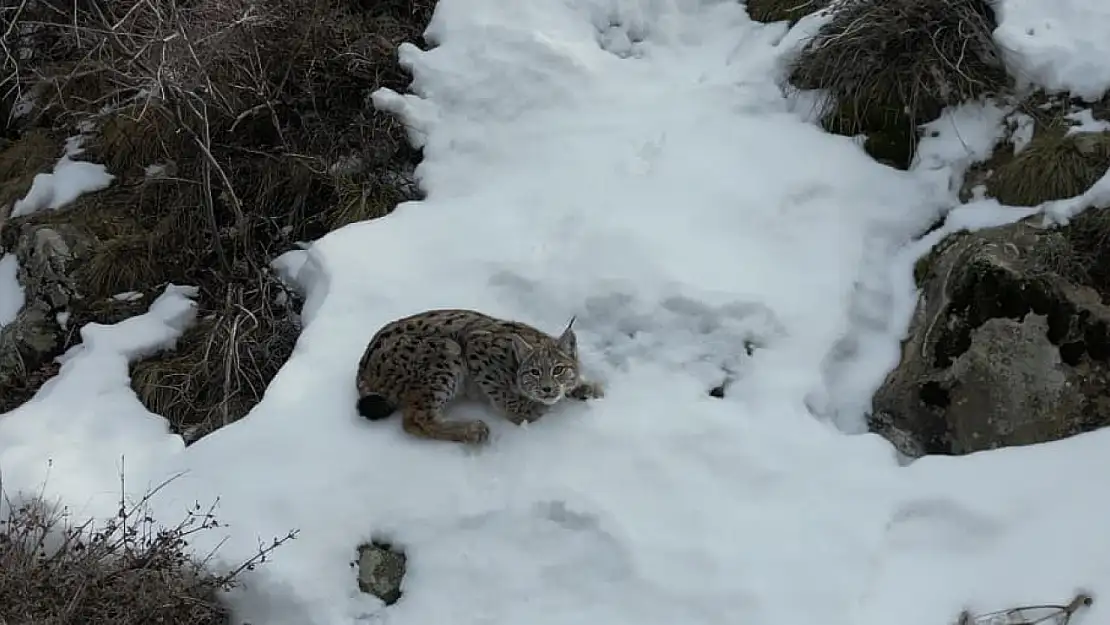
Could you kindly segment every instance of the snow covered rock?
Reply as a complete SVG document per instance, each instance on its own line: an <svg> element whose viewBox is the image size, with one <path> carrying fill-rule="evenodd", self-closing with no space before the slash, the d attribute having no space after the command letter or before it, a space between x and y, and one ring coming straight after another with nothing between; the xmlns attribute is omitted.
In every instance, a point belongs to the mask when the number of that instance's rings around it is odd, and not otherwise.
<svg viewBox="0 0 1110 625"><path fill-rule="evenodd" d="M390 546L376 542L360 546L358 562L358 582L361 591L376 596L387 605L395 604L401 595L401 585L406 569L406 554Z"/></svg>
<svg viewBox="0 0 1110 625"><path fill-rule="evenodd" d="M922 292L899 363L875 395L870 427L912 458L927 454L963 454L1000 447L1045 442L1092 430L1110 423L1110 308L1103 304L1096 287L1106 285L1090 275L1099 268L1085 255L1079 230L1108 221L1093 211L1086 222L1048 231L1027 221L951 237L918 264L917 276Z"/></svg>

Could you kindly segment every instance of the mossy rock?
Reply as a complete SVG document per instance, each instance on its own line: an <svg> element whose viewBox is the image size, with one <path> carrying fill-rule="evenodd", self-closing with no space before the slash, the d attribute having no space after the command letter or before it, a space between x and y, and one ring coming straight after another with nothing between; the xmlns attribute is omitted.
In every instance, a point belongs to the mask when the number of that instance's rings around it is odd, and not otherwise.
<svg viewBox="0 0 1110 625"><path fill-rule="evenodd" d="M950 234L937 243L930 251L920 257L915 263L913 273L916 286L921 289L930 277L935 268L935 261L944 255L951 246L959 244L962 239L970 234L966 230ZM930 231L937 229L943 225L945 219L942 217L931 227Z"/></svg>
<svg viewBox="0 0 1110 625"><path fill-rule="evenodd" d="M901 170L908 170L912 163L916 148L917 133L906 127L895 127L883 132L876 132L867 135L863 146L865 151L873 158L879 162Z"/></svg>
<svg viewBox="0 0 1110 625"><path fill-rule="evenodd" d="M1085 258L1076 227L1078 223L1089 240L1110 233L1110 220L1095 211L1058 230L1040 228L1028 220L948 238L914 268L923 297L914 314L899 364L891 371L873 399L874 412L869 417L870 426L910 458L928 454L958 455L1000 447L1047 442L1110 425L1110 308L1103 304L1097 278L1068 269Z"/></svg>

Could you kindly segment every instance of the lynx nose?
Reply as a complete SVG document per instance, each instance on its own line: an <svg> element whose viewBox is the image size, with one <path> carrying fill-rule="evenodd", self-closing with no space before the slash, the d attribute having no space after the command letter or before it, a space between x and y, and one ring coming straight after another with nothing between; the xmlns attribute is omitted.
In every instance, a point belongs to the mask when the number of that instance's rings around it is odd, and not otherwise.
<svg viewBox="0 0 1110 625"><path fill-rule="evenodd" d="M548 386L544 386L540 388L544 393L548 393L548 394L552 392L552 387Z"/></svg>

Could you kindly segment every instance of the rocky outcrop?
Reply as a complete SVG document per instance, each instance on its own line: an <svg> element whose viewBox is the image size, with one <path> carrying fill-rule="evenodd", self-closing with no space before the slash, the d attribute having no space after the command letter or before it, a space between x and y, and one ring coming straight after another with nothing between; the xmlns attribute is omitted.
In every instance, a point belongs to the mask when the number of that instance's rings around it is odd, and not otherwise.
<svg viewBox="0 0 1110 625"><path fill-rule="evenodd" d="M407 557L404 553L387 544L374 542L359 547L359 557L357 562L359 587L361 591L376 596L388 606L397 602L401 595L401 584L405 574Z"/></svg>
<svg viewBox="0 0 1110 625"><path fill-rule="evenodd" d="M959 455L993 448L1051 441L1110 424L1110 308L1105 305L1088 271L1092 258L1076 246L1070 228L1043 229L1028 221L996 228L950 236L917 265L916 277L922 292L900 360L874 397L869 426L911 458L929 454Z"/></svg>
<svg viewBox="0 0 1110 625"><path fill-rule="evenodd" d="M87 255L94 241L78 229L64 224L43 224L25 223L16 232L10 223L5 235L5 247L15 254L20 266L18 280L25 290L26 304L14 321L0 329L0 413L13 409L28 398L26 393L34 391L36 376L44 366L49 368L52 359L63 348L64 336L63 318L58 315L67 311L80 294L72 276L78 263Z"/></svg>

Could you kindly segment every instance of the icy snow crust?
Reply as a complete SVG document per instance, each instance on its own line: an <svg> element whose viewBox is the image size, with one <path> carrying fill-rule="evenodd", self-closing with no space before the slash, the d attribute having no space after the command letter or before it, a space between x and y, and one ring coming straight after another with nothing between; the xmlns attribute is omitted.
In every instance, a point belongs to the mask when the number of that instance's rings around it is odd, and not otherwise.
<svg viewBox="0 0 1110 625"><path fill-rule="evenodd" d="M420 176L429 196L382 219L344 228L279 262L282 274L305 289L305 329L294 354L252 414L185 449L127 388L125 362L145 349L171 346L191 315L187 292L170 289L150 314L114 327L86 326L85 344L35 401L0 419L0 463L6 488L42 489L80 513L112 514L121 464L133 494L185 470L155 501L160 519L173 524L190 503L220 500L219 519L231 526L219 556L230 566L253 554L258 543L300 529L234 596L242 618L260 625L432 624L479 625L736 625L934 625L951 621L964 606L984 611L1030 602L1065 601L1076 588L1110 591L1110 507L1084 485L1110 471L1107 431L1051 444L954 458L927 458L902 468L889 444L872 435L853 436L871 394L895 360L915 295L910 277L913 258L947 231L991 225L1022 217L988 202L955 210L944 230L907 246L951 202L952 150L934 142L920 168L904 173L873 163L851 140L819 131L806 104L784 100L776 83L785 53L784 25L754 25L735 2L563 0L442 0L429 32L440 45L429 53L405 46L400 57L415 72L415 97L380 92L375 102L403 112L426 149ZM489 447L478 450L406 437L396 419L371 424L355 416L354 370L368 337L384 322L428 307L473 307L557 330L574 314L584 360L609 387L606 399L567 407L524 430L469 405L455 414L486 418L495 431ZM409 551L403 599L389 608L356 590L355 547L376 536L396 541ZM707 396L728 369L735 379L723 401ZM971 124L1000 115L969 112L952 119ZM224 536L216 531L194 545L203 554ZM1091 623L1107 617L1097 601ZM961 134L988 139L994 129Z"/></svg>

